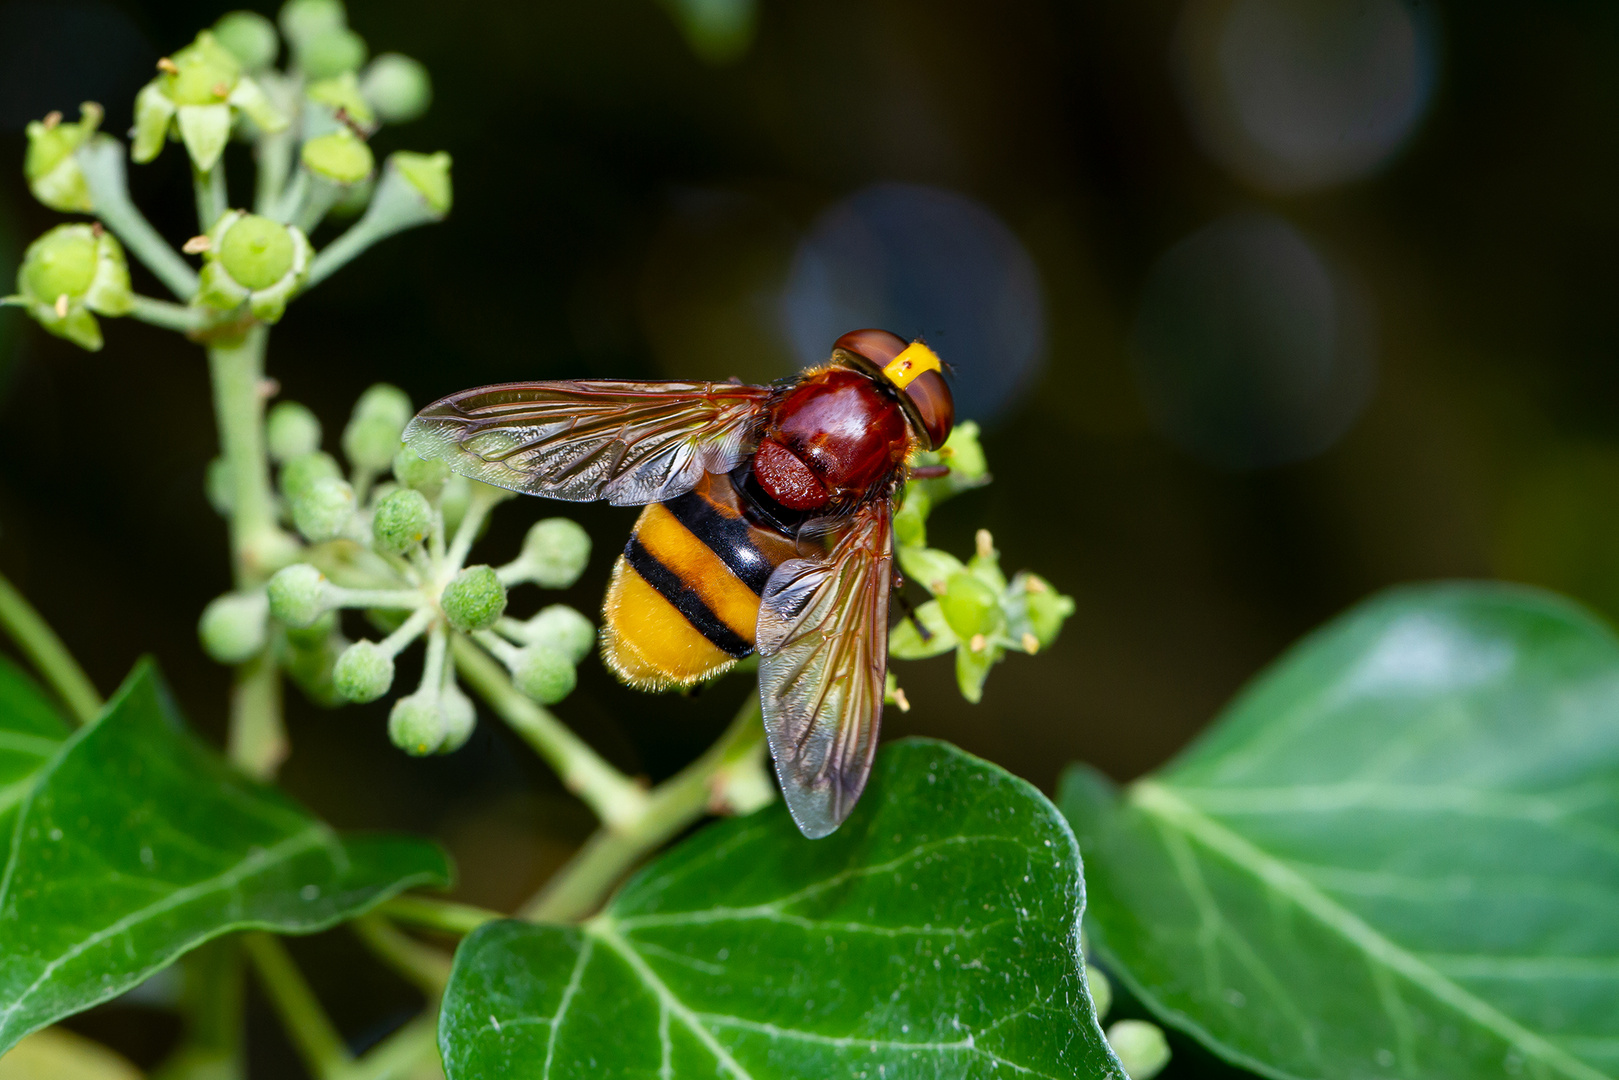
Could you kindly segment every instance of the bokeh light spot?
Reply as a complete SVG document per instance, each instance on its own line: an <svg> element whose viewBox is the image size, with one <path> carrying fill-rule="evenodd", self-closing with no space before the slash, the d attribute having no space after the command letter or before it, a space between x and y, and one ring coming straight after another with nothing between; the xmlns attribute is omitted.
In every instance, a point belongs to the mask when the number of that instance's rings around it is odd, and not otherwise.
<svg viewBox="0 0 1619 1080"><path fill-rule="evenodd" d="M1435 69L1435 32L1424 8L1395 0L1190 0L1183 14L1179 37L1183 97L1195 128L1206 148L1238 176L1265 191L1288 192L1328 186L1366 175L1388 161L1417 124L1428 103Z"/></svg>
<svg viewBox="0 0 1619 1080"><path fill-rule="evenodd" d="M799 245L783 297L782 314L793 346L803 364L824 363L835 340L846 331L866 327L884 327L908 338L924 337L953 368L951 379L959 416L988 422L1005 413L1034 381L1044 357L1045 319L1040 278L1032 258L1008 227L986 207L958 193L926 186L888 183L871 186L824 211Z"/></svg>
<svg viewBox="0 0 1619 1080"><path fill-rule="evenodd" d="M1166 436L1201 459L1230 469L1263 467L1306 458L1323 451L1347 430L1365 403L1372 383L1374 336L1369 301L1288 224L1275 216L1245 214L1224 218L1191 235L1162 256L1149 275L1134 328L1134 361L1139 384L1154 422Z"/></svg>

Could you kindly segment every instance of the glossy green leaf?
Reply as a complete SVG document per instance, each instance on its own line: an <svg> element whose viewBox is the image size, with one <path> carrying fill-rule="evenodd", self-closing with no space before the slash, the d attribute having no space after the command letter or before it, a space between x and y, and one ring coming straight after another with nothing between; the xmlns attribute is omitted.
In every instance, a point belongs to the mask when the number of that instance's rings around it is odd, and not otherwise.
<svg viewBox="0 0 1619 1080"><path fill-rule="evenodd" d="M861 802L844 826L826 840L803 839L780 803L752 816L709 827L655 862L623 889L604 914L577 928L500 922L479 929L459 949L441 1015L440 1042L450 1080L518 1076L542 1080L627 1077L695 1078L920 1077L1123 1077L1097 1026L1076 949L1083 890L1073 838L1057 810L1027 783L945 744L910 740L885 747Z"/></svg>
<svg viewBox="0 0 1619 1080"><path fill-rule="evenodd" d="M1240 1063L1277 1077L1526 1078L1619 1077L1619 640L1591 616L1552 595L1501 586L1455 585L1397 591L1374 600L1305 641L1241 696L1207 735L1166 769L1117 796L1097 773L1072 769L1060 797L1085 853L1091 904L1087 925L1099 957L1163 1018Z"/></svg>
<svg viewBox="0 0 1619 1080"><path fill-rule="evenodd" d="M182 730L154 669L143 662L97 720L33 759L30 771L0 779L0 853L0 1054L33 1029L107 999L134 985L190 948L231 929L252 927L302 934L331 926L414 884L446 884L450 873L444 854L427 841L406 838L341 837L284 796L243 778ZM7 683L0 677L0 738L25 737L53 741L60 733L36 733L47 718L8 707Z"/></svg>

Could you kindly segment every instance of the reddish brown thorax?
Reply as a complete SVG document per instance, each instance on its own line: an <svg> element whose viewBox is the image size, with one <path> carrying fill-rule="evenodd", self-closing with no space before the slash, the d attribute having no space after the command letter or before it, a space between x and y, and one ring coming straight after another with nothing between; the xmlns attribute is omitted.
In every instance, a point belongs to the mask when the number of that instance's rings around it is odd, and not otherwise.
<svg viewBox="0 0 1619 1080"><path fill-rule="evenodd" d="M780 400L774 408L755 455L752 469L765 492L786 508L799 511L815 510L836 502L854 500L891 477L906 459L914 439L904 413L896 399L866 374L845 368L833 367L810 375Z"/></svg>

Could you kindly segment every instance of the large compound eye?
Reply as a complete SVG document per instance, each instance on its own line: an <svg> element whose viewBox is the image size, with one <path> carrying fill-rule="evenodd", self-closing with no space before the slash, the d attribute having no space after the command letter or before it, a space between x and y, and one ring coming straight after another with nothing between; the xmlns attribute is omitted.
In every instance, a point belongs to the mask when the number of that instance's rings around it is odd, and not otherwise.
<svg viewBox="0 0 1619 1080"><path fill-rule="evenodd" d="M933 450L942 446L947 440L953 428L954 412L953 396L941 372L929 370L919 375L902 391L914 407L929 443L926 449Z"/></svg>
<svg viewBox="0 0 1619 1080"><path fill-rule="evenodd" d="M907 347L908 343L897 335L881 329L861 329L844 334L834 343L834 349L841 349L857 354L872 362L879 368L885 367L890 361Z"/></svg>

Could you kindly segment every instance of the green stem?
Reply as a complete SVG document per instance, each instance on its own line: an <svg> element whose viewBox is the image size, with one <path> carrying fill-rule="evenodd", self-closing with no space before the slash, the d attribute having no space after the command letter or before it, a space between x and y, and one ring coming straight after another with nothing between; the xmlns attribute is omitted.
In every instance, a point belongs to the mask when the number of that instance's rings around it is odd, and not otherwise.
<svg viewBox="0 0 1619 1080"><path fill-rule="evenodd" d="M123 145L111 137L99 136L80 147L75 156L87 181L96 215L155 276L180 299L189 301L198 291L197 273L157 232L135 206L128 193Z"/></svg>
<svg viewBox="0 0 1619 1080"><path fill-rule="evenodd" d="M193 166L194 194L200 233L207 233L225 212L228 206L228 196L226 188L224 164L222 155L212 168L204 171Z"/></svg>
<svg viewBox="0 0 1619 1080"><path fill-rule="evenodd" d="M600 828L560 872L519 912L521 917L551 922L578 921L595 911L621 879L643 858L702 817L712 807L729 771L758 767L764 752L764 737L758 692L751 693L725 733L701 758L652 791L639 818L618 829Z"/></svg>
<svg viewBox="0 0 1619 1080"><path fill-rule="evenodd" d="M26 599L4 576L0 574L0 623L80 723L88 723L98 715L103 705L102 699L85 673L52 629Z"/></svg>
<svg viewBox="0 0 1619 1080"><path fill-rule="evenodd" d="M486 517L498 503L509 497L508 493L477 483L473 489L466 512L458 525L444 562L446 575L453 575L460 571Z"/></svg>
<svg viewBox="0 0 1619 1080"><path fill-rule="evenodd" d="M442 993L451 973L452 958L442 950L420 942L405 934L379 915L373 913L351 920L350 927L371 952L408 981L415 985L431 998L435 998Z"/></svg>
<svg viewBox="0 0 1619 1080"><path fill-rule="evenodd" d="M343 1075L353 1062L340 1036L304 978L280 942L269 934L255 932L243 936L244 947L273 1006L310 1073L320 1080L332 1080Z"/></svg>
<svg viewBox="0 0 1619 1080"><path fill-rule="evenodd" d="M232 690L227 750L230 760L245 773L261 780L271 780L290 750L282 710L282 684L279 670L272 655L267 651L237 667Z"/></svg>
<svg viewBox="0 0 1619 1080"><path fill-rule="evenodd" d="M459 936L469 934L485 923L510 917L499 912L462 903L417 895L400 895L385 902L376 909L378 914L403 924Z"/></svg>
<svg viewBox="0 0 1619 1080"><path fill-rule="evenodd" d="M425 1062L436 1060L438 1055L437 1034L438 1016L436 1007L393 1033L359 1059L336 1072L334 1080L400 1080L418 1075L418 1068Z"/></svg>
<svg viewBox="0 0 1619 1080"><path fill-rule="evenodd" d="M186 334L191 333L203 327L204 319L195 309L171 302L134 295L133 306L129 313L133 318L152 325Z"/></svg>
<svg viewBox="0 0 1619 1080"><path fill-rule="evenodd" d="M548 762L568 788L589 805L608 829L616 829L644 818L649 796L641 786L610 765L549 712L514 688L503 666L463 636L455 634L452 645L454 661L463 679Z"/></svg>
<svg viewBox="0 0 1619 1080"><path fill-rule="evenodd" d="M264 431L263 363L267 340L267 328L255 325L236 343L209 348L209 355L217 429L230 480L231 500L230 530L236 586L243 591L264 583L272 568L266 565L266 549L283 539L276 525Z"/></svg>

